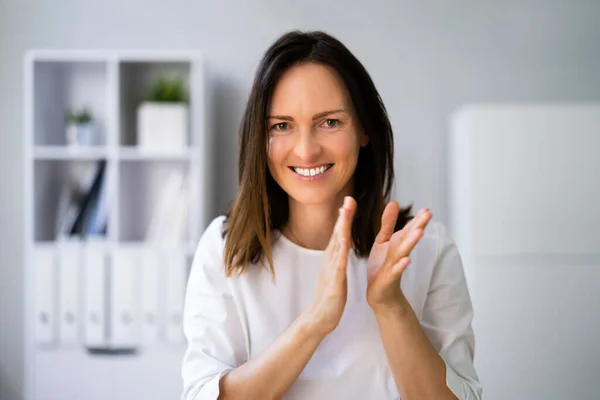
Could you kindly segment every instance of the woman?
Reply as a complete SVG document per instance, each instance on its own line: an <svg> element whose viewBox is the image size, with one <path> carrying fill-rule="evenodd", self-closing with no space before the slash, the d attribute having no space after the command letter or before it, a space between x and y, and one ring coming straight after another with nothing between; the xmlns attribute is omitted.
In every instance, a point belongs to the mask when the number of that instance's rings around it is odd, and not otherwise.
<svg viewBox="0 0 600 400"><path fill-rule="evenodd" d="M393 181L393 136L386 110L365 68L340 42L323 32L291 32L281 37L268 50L260 63L243 119L239 171L239 193L228 216L214 219L201 238L189 277L184 315L184 329L188 344L182 367L184 383L183 399L408 399L481 399L481 390L473 364L472 309L459 254L443 226L431 221L431 213L424 208L412 219L409 208L401 209L396 202L388 202Z"/></svg>

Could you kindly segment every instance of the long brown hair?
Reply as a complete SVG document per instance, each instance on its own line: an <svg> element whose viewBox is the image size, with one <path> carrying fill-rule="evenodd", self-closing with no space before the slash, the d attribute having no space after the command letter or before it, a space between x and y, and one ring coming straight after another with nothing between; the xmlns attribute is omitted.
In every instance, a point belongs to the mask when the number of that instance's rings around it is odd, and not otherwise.
<svg viewBox="0 0 600 400"><path fill-rule="evenodd" d="M357 202L357 209L352 228L353 248L357 255L363 257L368 255L380 227L382 210L389 200L394 178L394 149L392 129L384 104L369 75L363 66L341 42L326 33L318 31L310 32L293 31L283 35L266 51L258 67L241 124L241 144L239 156L239 192L227 217L223 234L226 239L224 254L226 272L228 276L235 271L243 274L248 264L266 260L270 271L274 274L271 246L272 233L283 228L287 222L289 215L288 196L272 177L267 167L267 144L268 130L266 117L274 89L280 77L291 66L307 62L319 63L334 68L345 84L362 128L369 137L369 144L360 149L357 165L354 175L354 197ZM395 229L401 229L410 219L411 206L401 209Z"/></svg>

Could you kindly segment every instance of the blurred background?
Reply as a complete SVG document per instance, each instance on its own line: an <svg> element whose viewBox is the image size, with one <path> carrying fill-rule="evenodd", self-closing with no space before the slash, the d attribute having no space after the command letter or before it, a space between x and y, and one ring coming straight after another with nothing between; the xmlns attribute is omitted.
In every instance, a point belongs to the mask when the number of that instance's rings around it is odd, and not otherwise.
<svg viewBox="0 0 600 400"><path fill-rule="evenodd" d="M600 282L600 180L600 46L600 3L596 1L369 1L170 1L0 0L0 399L162 399L179 397L179 363L184 349L178 313L193 246L209 220L227 207L237 191L237 138L239 122L257 63L268 46L287 29L324 30L340 39L367 67L387 107L395 131L396 200L431 209L436 219L450 226L462 253L475 310L476 360L486 399L596 399L600 366L600 300L597 293ZM166 128L169 140L160 137Z"/></svg>

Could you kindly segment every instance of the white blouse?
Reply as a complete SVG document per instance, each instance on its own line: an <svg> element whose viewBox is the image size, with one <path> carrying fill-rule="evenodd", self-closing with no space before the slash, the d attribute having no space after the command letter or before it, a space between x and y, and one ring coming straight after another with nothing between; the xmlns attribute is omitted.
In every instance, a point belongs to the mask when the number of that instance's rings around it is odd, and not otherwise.
<svg viewBox="0 0 600 400"><path fill-rule="evenodd" d="M300 247L281 234L274 242L272 250L276 277L275 282L264 267L252 264L242 276L225 277L223 257L224 241L221 234L225 217L217 217L203 234L196 251L187 286L184 314L184 331L188 345L182 364L183 389L182 400L211 400L219 398L219 379L228 372L262 353L308 306L315 290L323 252ZM402 276L401 287L432 344L446 364L447 385L460 400L481 399L481 388L473 365L474 337L471 325L473 312L460 257L456 247L441 224L431 221L411 255L411 263ZM323 340L297 380L286 393L285 399L329 400L334 399L400 399L398 394L379 333L374 314L366 302L366 259L358 258L351 250L347 269L348 297L344 313L338 327Z"/></svg>

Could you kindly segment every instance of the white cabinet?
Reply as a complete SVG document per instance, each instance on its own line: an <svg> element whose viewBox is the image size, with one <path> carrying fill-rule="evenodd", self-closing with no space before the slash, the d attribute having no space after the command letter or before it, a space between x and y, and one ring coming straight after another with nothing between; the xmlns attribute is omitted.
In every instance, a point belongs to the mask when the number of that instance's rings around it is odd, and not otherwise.
<svg viewBox="0 0 600 400"><path fill-rule="evenodd" d="M488 400L518 399L597 399L596 387L599 370L600 304L598 297L600 283L600 104L517 105L475 105L463 108L453 116L450 141L450 179L451 229L462 256L475 313L474 324L476 339L475 361Z"/></svg>

